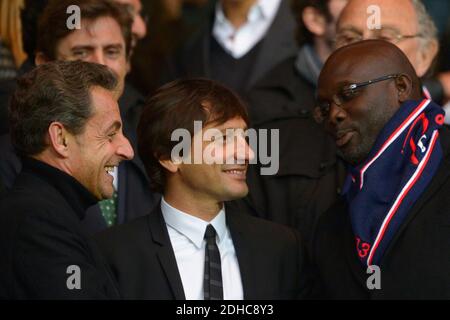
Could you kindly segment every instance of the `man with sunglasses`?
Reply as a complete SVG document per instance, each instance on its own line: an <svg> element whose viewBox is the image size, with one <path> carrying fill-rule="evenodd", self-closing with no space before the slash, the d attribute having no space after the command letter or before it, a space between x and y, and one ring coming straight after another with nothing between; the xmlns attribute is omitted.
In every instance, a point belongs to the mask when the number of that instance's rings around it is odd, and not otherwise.
<svg viewBox="0 0 450 320"><path fill-rule="evenodd" d="M317 98L322 122L335 141L341 155L348 165L348 174L341 198L332 208L320 217L313 239L313 259L321 279L321 289L327 298L340 299L413 299L450 298L450 261L448 254L450 243L450 204L448 200L450 189L450 131L444 124L444 114L441 107L422 96L421 83L406 55L393 44L379 40L367 40L346 46L334 52L327 61L319 77Z"/></svg>

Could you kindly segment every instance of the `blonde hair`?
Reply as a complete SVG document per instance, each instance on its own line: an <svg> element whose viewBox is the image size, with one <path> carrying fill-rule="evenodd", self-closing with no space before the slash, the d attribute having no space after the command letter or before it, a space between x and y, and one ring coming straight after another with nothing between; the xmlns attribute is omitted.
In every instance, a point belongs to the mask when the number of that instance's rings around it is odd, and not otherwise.
<svg viewBox="0 0 450 320"><path fill-rule="evenodd" d="M0 0L0 38L9 48L14 58L14 61L17 67L19 67L27 57L27 56L23 49L22 36L22 30L21 26L20 13L24 5L24 0Z"/></svg>

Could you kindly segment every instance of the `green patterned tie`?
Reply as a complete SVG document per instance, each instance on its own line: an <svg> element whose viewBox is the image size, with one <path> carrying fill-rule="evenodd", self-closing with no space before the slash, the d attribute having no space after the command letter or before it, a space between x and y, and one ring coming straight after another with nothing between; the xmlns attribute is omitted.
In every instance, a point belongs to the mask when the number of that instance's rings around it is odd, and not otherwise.
<svg viewBox="0 0 450 320"><path fill-rule="evenodd" d="M117 206L116 208L117 202L117 193L118 192L114 191L113 197L110 199L103 200L99 202L100 209L108 227L109 227L115 224L117 213L116 215Z"/></svg>

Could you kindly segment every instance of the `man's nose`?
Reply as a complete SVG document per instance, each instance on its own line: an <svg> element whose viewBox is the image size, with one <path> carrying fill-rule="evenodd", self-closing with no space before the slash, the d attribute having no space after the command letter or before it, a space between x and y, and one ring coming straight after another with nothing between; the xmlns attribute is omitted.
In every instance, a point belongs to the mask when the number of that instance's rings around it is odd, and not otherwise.
<svg viewBox="0 0 450 320"><path fill-rule="evenodd" d="M235 155L237 160L241 160L248 161L253 160L255 156L254 152L249 144L244 137L239 136L237 139L237 144L236 153Z"/></svg>
<svg viewBox="0 0 450 320"><path fill-rule="evenodd" d="M341 107L337 106L333 101L330 105L328 119L327 123L334 126L340 123L346 118L346 114L345 110Z"/></svg>
<svg viewBox="0 0 450 320"><path fill-rule="evenodd" d="M91 58L89 62L97 63L102 65L106 65L106 61L103 52L99 51L95 51L91 56Z"/></svg>
<svg viewBox="0 0 450 320"><path fill-rule="evenodd" d="M141 15L137 14L134 17L133 23L132 26L132 32L139 40L145 37L147 33L147 27L144 20Z"/></svg>
<svg viewBox="0 0 450 320"><path fill-rule="evenodd" d="M121 141L120 141L116 151L116 154L123 158L125 160L129 160L133 159L134 155L134 152L132 147L128 139L122 134L121 135L122 138Z"/></svg>

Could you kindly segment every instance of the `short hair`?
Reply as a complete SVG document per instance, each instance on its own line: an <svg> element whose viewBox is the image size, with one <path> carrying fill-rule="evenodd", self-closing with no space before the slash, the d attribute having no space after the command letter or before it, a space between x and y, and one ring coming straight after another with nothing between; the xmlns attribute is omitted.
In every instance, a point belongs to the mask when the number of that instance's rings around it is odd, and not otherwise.
<svg viewBox="0 0 450 320"><path fill-rule="evenodd" d="M42 15L39 20L38 29L37 51L42 52L49 60L56 60L56 49L59 41L72 32L76 31L76 29L72 30L67 27L66 23L69 15L66 11L69 6L74 5L80 7L81 20L95 20L102 17L110 17L114 19L120 27L125 43L127 56L129 56L131 50L132 34L131 30L133 19L129 11L125 9L124 5L107 0L50 0Z"/></svg>
<svg viewBox="0 0 450 320"><path fill-rule="evenodd" d="M330 0L291 0L291 8L294 14L294 16L297 22L297 27L296 36L298 44L301 45L308 43L308 44L312 44L314 39L314 34L310 32L304 23L302 16L303 11L307 7L312 7L316 9L320 13L324 16L327 22L332 22L332 16L329 10L328 4Z"/></svg>
<svg viewBox="0 0 450 320"><path fill-rule="evenodd" d="M53 122L61 122L69 132L75 135L82 133L86 123L92 114L91 94L90 89L94 86L99 86L113 92L117 85L117 79L107 67L99 64L77 61L55 61L41 65L17 80L17 88L13 94L10 102L9 111L10 131L12 144L17 154L21 156L31 156L39 154L46 149L48 143L46 138L49 126Z"/></svg>
<svg viewBox="0 0 450 320"><path fill-rule="evenodd" d="M182 79L171 82L156 90L154 94L145 103L137 130L138 142L138 154L143 162L150 180L150 186L153 191L164 192L165 178L164 169L159 162L160 159L170 159L172 149L179 142L170 140L173 131L179 128L183 128L189 131L192 137L194 136L194 121L202 121L204 127L209 124L222 124L231 119L240 117L249 125L249 120L246 107L236 93L215 81L200 78Z"/></svg>
<svg viewBox="0 0 450 320"><path fill-rule="evenodd" d="M421 36L419 40L423 48L428 48L431 42L437 41L437 29L433 20L429 14L428 14L426 9L424 5L421 0L411 0L413 6L417 17L418 28L418 32Z"/></svg>

